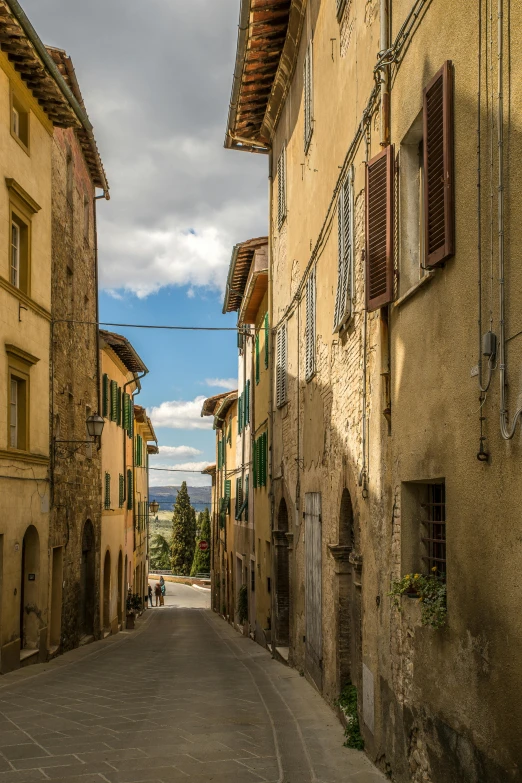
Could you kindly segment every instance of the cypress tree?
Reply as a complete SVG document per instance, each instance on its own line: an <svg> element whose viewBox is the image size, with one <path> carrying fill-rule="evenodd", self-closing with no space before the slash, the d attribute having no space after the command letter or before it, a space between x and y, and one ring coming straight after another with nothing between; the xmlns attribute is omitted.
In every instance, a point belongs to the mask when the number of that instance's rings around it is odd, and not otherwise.
<svg viewBox="0 0 522 783"><path fill-rule="evenodd" d="M198 573L210 573L210 515L207 507L199 516L199 535L196 542L196 547L191 571L191 575L193 576ZM209 545L209 549L206 551L199 550L199 542L202 540L207 541Z"/></svg>
<svg viewBox="0 0 522 783"><path fill-rule="evenodd" d="M185 575L189 575L194 555L195 543L195 512L190 503L190 498L188 494L186 482L184 480L177 495L176 502L174 507L173 522L172 545L171 551L172 559L172 570L174 574Z"/></svg>

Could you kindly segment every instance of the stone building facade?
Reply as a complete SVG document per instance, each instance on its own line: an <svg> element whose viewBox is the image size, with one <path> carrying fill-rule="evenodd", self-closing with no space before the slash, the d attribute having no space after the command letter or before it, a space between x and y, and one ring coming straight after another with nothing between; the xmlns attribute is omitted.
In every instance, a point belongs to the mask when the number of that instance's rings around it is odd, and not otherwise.
<svg viewBox="0 0 522 783"><path fill-rule="evenodd" d="M270 466L273 543L284 534L289 544L289 658L332 704L346 685L356 686L361 729L368 754L397 783L502 783L521 778L521 632L516 589L520 450L519 223L516 219L521 99L518 59L511 56L522 36L522 9L511 4L412 0L297 0L272 4L248 0L241 3L237 59L225 146L267 155L270 181L269 242L269 309L271 329L272 436ZM401 597L399 612L388 594L395 579L412 573L435 574L447 591L445 626L438 629L422 624L422 603Z"/></svg>
<svg viewBox="0 0 522 783"><path fill-rule="evenodd" d="M96 207L96 188L108 199L108 188L102 164L92 134L87 141L74 130L61 128L54 131L52 157L52 283L51 308L53 319L50 421L52 445L51 468L53 495L50 513L50 547L52 559L50 649L64 651L79 645L81 637L99 636L100 620L97 608L99 601L102 485L100 444L87 435L86 421L89 416L100 412L99 385ZM63 50L49 49L51 57L79 103L84 104L71 60ZM91 618L91 607L96 607Z"/></svg>
<svg viewBox="0 0 522 783"><path fill-rule="evenodd" d="M53 227L53 151L56 128L71 128L84 139L92 131L87 115L17 4L2 0L0 20L1 47L0 58L0 166L2 173L0 234L3 250L0 256L0 503L0 671L4 672L47 658L49 646L59 638L61 581L53 576L53 566L59 567L60 555L49 550L50 514L54 489L50 464L53 455L49 434L51 352Z"/></svg>

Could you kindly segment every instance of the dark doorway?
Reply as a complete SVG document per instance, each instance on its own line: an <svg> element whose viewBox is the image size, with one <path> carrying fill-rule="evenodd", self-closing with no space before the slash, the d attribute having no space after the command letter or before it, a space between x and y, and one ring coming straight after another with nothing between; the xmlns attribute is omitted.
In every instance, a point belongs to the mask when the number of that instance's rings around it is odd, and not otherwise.
<svg viewBox="0 0 522 783"><path fill-rule="evenodd" d="M103 576L103 626L104 630L110 630L110 604L111 582L111 561L110 552L107 550L104 561Z"/></svg>
<svg viewBox="0 0 522 783"><path fill-rule="evenodd" d="M306 628L306 653L305 662L306 670L315 683L320 692L322 688L322 584L322 541L321 518L321 493L305 493L305 606Z"/></svg>
<svg viewBox="0 0 522 783"><path fill-rule="evenodd" d="M337 604L338 618L337 651L338 681L340 689L351 680L352 674L351 670L352 654L351 646L352 640L351 629L352 625L353 585L353 575L349 560L349 555L354 549L354 523L352 503L349 491L345 488L342 494L340 507L338 540L340 550L337 562Z"/></svg>
<svg viewBox="0 0 522 783"><path fill-rule="evenodd" d="M20 631L21 649L37 649L39 644L39 619L40 561L40 548L38 530L32 525L27 528L22 545L22 561L20 607Z"/></svg>
<svg viewBox="0 0 522 783"><path fill-rule="evenodd" d="M285 647L289 645L290 599L289 555L287 534L289 530L288 512L286 502L284 498L280 500L277 522L277 529L274 533L275 558L275 645Z"/></svg>
<svg viewBox="0 0 522 783"><path fill-rule="evenodd" d="M84 526L82 537L81 568L80 579L80 599L79 616L80 636L88 636L94 633L95 589L95 541L94 528L91 521L87 520Z"/></svg>
<svg viewBox="0 0 522 783"><path fill-rule="evenodd" d="M121 624L123 619L123 558L122 553L120 550L118 561L118 604L117 608L118 614L118 623Z"/></svg>

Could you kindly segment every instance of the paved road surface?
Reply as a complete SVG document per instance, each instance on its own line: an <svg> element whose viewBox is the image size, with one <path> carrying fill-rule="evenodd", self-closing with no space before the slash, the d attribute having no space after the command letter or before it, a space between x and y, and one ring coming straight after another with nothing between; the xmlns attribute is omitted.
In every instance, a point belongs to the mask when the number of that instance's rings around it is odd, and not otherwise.
<svg viewBox="0 0 522 783"><path fill-rule="evenodd" d="M123 632L55 659L49 664L29 667L0 678L0 783L31 783L45 779L70 783L275 783L383 783L384 779L362 753L344 748L342 730L334 714L300 674L272 660L269 654L253 642L239 635L210 610L164 608L147 612L134 631ZM191 595L182 589L183 600L192 600ZM173 600L180 600L176 589Z"/></svg>
<svg viewBox="0 0 522 783"><path fill-rule="evenodd" d="M166 587L165 606L170 606L178 608L193 608L210 609L210 590L205 590L182 584L169 582L165 582ZM152 578L149 582L153 589L158 580ZM155 596L153 596L153 604L155 604Z"/></svg>

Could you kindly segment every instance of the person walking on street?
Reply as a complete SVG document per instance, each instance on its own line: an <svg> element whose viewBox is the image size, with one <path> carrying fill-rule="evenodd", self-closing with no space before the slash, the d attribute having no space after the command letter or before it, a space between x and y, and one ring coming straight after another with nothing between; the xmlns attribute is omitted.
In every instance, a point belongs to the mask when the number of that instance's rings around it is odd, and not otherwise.
<svg viewBox="0 0 522 783"><path fill-rule="evenodd" d="M153 605L153 593L151 585L149 583L148 588L148 596L151 608Z"/></svg>
<svg viewBox="0 0 522 783"><path fill-rule="evenodd" d="M154 592L155 596L155 606L158 607L160 599L161 599L161 587L159 583L156 583Z"/></svg>
<svg viewBox="0 0 522 783"><path fill-rule="evenodd" d="M164 597L166 593L166 588L165 581L162 574L160 577L161 596L160 601L160 605L163 606L164 604Z"/></svg>

